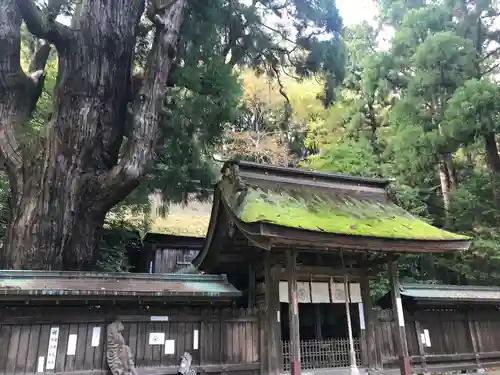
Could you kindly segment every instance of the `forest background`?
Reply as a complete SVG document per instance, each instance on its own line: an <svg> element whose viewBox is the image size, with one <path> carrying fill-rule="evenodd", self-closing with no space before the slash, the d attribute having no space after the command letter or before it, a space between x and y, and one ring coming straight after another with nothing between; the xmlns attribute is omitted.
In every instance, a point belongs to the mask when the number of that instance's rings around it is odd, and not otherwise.
<svg viewBox="0 0 500 375"><path fill-rule="evenodd" d="M209 199L211 186L217 178L219 164L212 158L233 158L363 176L389 178L395 199L405 208L435 225L472 236L474 240L470 251L452 255L405 255L400 262L401 277L408 281L465 284L500 285L500 158L498 148L500 128L500 86L498 81L500 64L500 5L492 0L378 0L373 3L378 12L370 22L342 24L334 1L315 1L324 7L323 11L314 13L305 8L308 17L324 28L305 37L297 15L284 17L279 7L269 5L268 13L245 14L245 38L253 41L245 46L244 56L238 60L235 48L221 60L214 58L218 41L210 37L212 29L197 28L198 43L205 45L204 65L185 70L179 79L185 81L182 88L168 88L168 121L162 125L162 131L168 133L157 146L155 167L131 194L106 215L106 226L145 231L151 228L151 196L160 197L162 213L168 216L170 203ZM29 125L35 134L50 118L57 73L57 54L49 55L45 68L45 85ZM116 239L103 245L97 269L126 270L123 245L126 238ZM4 237L12 214L11 190L7 176L0 171L0 235ZM22 25L21 58L26 70L41 43ZM229 16L215 12L216 4L229 11L236 2L216 0L203 10L205 21L218 25L232 22ZM141 66L141 43L137 47L137 66ZM385 283L379 280L375 287L382 292ZM143 38L144 49L152 42ZM260 21L276 17L269 24Z"/></svg>

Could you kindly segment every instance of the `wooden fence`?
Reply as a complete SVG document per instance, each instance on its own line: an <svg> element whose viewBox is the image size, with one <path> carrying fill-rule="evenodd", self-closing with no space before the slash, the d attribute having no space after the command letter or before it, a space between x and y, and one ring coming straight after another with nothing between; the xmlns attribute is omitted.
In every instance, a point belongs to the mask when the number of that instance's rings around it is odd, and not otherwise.
<svg viewBox="0 0 500 375"><path fill-rule="evenodd" d="M184 350L190 352L193 357L193 363L199 372L226 373L237 373L241 375L260 374L260 325L257 312L253 310L218 310L190 311L168 311L168 321L152 321L151 314L124 315L119 317L124 324L123 337L130 347L139 373L175 374ZM59 320L53 315L52 319L29 319L25 316L15 317L0 317L0 374L10 375L19 374L66 373L90 374L94 375L107 374L106 351L106 327L110 320L103 314L89 314L85 316L67 310L65 315L58 315ZM151 339L159 341L155 344L151 344Z"/></svg>
<svg viewBox="0 0 500 375"><path fill-rule="evenodd" d="M405 323L409 354L414 367L421 368L424 372L431 371L462 370L500 367L500 315L500 311L493 309L477 309L465 310L443 309L427 309L417 311L411 314L405 314ZM377 347L379 358L384 366L389 367L395 365L398 360L397 342L398 338L397 330L390 310L377 311L378 319L376 326Z"/></svg>
<svg viewBox="0 0 500 375"><path fill-rule="evenodd" d="M349 354L350 348L348 338L339 338L337 339L313 340L300 340L300 358L302 370L350 367ZM282 346L283 368L285 372L290 372L290 351L291 347L289 341L283 341ZM356 357L357 365L361 366L360 340L356 337L353 341Z"/></svg>

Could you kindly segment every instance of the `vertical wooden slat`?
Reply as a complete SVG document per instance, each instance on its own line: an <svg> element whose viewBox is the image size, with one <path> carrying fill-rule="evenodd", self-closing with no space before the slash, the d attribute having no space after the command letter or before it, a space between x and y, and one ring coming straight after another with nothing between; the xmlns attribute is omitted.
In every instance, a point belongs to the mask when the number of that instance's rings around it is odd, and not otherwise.
<svg viewBox="0 0 500 375"><path fill-rule="evenodd" d="M79 328L79 324L70 324L69 329L63 337L60 332L58 348L58 357L65 358L65 369L64 371L68 372L72 372L76 370L76 355L66 355L68 345L68 341L69 335L76 334L78 335ZM57 357L56 360L57 362Z"/></svg>
<svg viewBox="0 0 500 375"><path fill-rule="evenodd" d="M482 368L480 361L478 344L477 335L477 334L474 323L471 317L469 312L467 312L466 319L472 347L475 358L477 368L480 369Z"/></svg>
<svg viewBox="0 0 500 375"><path fill-rule="evenodd" d="M26 370L26 364L29 345L30 331L31 325L24 325L20 327L20 334L18 351L16 361L15 370L16 374L25 374Z"/></svg>
<svg viewBox="0 0 500 375"><path fill-rule="evenodd" d="M138 348L138 326L137 322L133 322L129 324L128 344L135 359L139 349Z"/></svg>
<svg viewBox="0 0 500 375"><path fill-rule="evenodd" d="M83 343L86 347L84 357L82 363L82 370L93 370L94 368L95 347L92 347L93 324L86 324L86 336L82 337ZM76 345L80 345L79 341Z"/></svg>
<svg viewBox="0 0 500 375"><path fill-rule="evenodd" d="M8 374L14 374L16 369L17 355L19 350L19 346L21 335L21 326L13 326L11 332L10 337L8 342L8 346L6 372Z"/></svg>
<svg viewBox="0 0 500 375"><path fill-rule="evenodd" d="M0 372L5 373L6 373L7 369L8 357L9 341L10 343L11 326L9 325L1 325L0 328Z"/></svg>
<svg viewBox="0 0 500 375"><path fill-rule="evenodd" d="M148 342L146 324L144 323L138 323L137 326L137 345L136 364L139 368L146 365L145 357L145 353L147 342Z"/></svg>
<svg viewBox="0 0 500 375"><path fill-rule="evenodd" d="M420 324L420 321L415 317L414 321L416 336L417 334L417 339L418 345L419 355L421 358L421 364L423 369L425 373L428 373L427 365L425 348L420 336L420 334L424 332L423 331Z"/></svg>
<svg viewBox="0 0 500 375"><path fill-rule="evenodd" d="M296 272L297 264L297 251L290 249L286 253L287 263L288 296L289 300L289 313L290 331L291 353L290 357L291 369L291 375L301 375L300 354L300 344L299 321L298 301L297 290L297 276Z"/></svg>
<svg viewBox="0 0 500 375"><path fill-rule="evenodd" d="M26 373L36 373L37 369L39 347L40 333L41 325L30 325L30 333L26 362ZM2 370L0 365L0 371ZM1 335L0 340L1 342ZM1 359L1 353L0 356Z"/></svg>
<svg viewBox="0 0 500 375"><path fill-rule="evenodd" d="M87 331L88 324L84 323L78 325L77 341L77 345L75 355L75 369L78 371L85 370L84 364L86 353L90 348L90 343L86 341Z"/></svg>
<svg viewBox="0 0 500 375"><path fill-rule="evenodd" d="M39 342L38 347L39 347L37 360L38 362L38 357L43 356L45 359L45 364L47 360L47 355L49 342L50 332L50 325L45 324L41 326L41 332L39 338Z"/></svg>
<svg viewBox="0 0 500 375"><path fill-rule="evenodd" d="M178 325L177 330L176 348L176 352L174 358L171 358L174 362L176 357L177 358L181 356L187 348L185 339L186 337L186 322L182 321L180 321L176 324Z"/></svg>
<svg viewBox="0 0 500 375"><path fill-rule="evenodd" d="M200 365L203 365L207 363L207 359L209 358L209 349L210 345L205 345L205 335L209 335L210 326L208 322L204 321L202 321L200 325L199 338Z"/></svg>

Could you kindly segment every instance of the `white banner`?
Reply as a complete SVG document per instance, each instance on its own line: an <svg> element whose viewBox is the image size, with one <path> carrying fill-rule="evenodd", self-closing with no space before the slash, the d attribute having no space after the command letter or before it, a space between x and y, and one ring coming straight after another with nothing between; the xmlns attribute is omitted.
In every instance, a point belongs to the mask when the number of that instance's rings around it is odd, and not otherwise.
<svg viewBox="0 0 500 375"><path fill-rule="evenodd" d="M309 286L309 282L297 282L297 295L298 303L311 303L311 295ZM280 282L279 286L279 290L280 302L289 303L288 294L288 282Z"/></svg>
<svg viewBox="0 0 500 375"><path fill-rule="evenodd" d="M330 296L330 292L329 283L325 282L312 282L310 287L308 282L297 282L298 292L298 303L345 303L344 283L332 283L331 299ZM359 283L350 283L350 291L351 303L361 303L361 292ZM288 294L288 281L280 281L279 286L279 298L281 303L289 303Z"/></svg>

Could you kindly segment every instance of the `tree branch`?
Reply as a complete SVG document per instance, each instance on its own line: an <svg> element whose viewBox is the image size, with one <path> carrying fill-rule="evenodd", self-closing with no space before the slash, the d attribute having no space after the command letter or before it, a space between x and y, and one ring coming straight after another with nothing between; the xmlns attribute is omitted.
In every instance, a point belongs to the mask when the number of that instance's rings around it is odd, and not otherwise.
<svg viewBox="0 0 500 375"><path fill-rule="evenodd" d="M56 17L62 6L62 1L58 1L56 5L51 2L50 10L50 14L46 15L39 9L33 0L17 0L17 4L29 31L38 38L46 40L53 43L56 47L60 47L69 37L70 31L67 27L61 24L55 20Z"/></svg>
<svg viewBox="0 0 500 375"><path fill-rule="evenodd" d="M149 15L154 18L157 28L152 48L149 55L141 87L134 101L134 116L133 127L127 151L119 163L104 175L101 182L102 188L102 195L99 199L103 209L108 210L125 197L135 188L151 168L154 160L154 153L159 135L159 120L163 105L163 101L171 68L176 56L179 38L179 32L183 19L184 10L187 4L187 0L173 0L166 6L156 7L154 17L149 11Z"/></svg>
<svg viewBox="0 0 500 375"><path fill-rule="evenodd" d="M0 57L0 160L6 167L11 183L21 184L20 175L23 164L22 147L16 131L23 127L36 107L37 101L43 90L44 76L43 72L50 52L50 44L42 41L40 47L35 54L30 65L30 71L28 75L23 72L20 63L20 49L21 37L20 30L22 21L20 12L15 0L7 0L0 3L0 23L3 29L0 39L2 50Z"/></svg>

